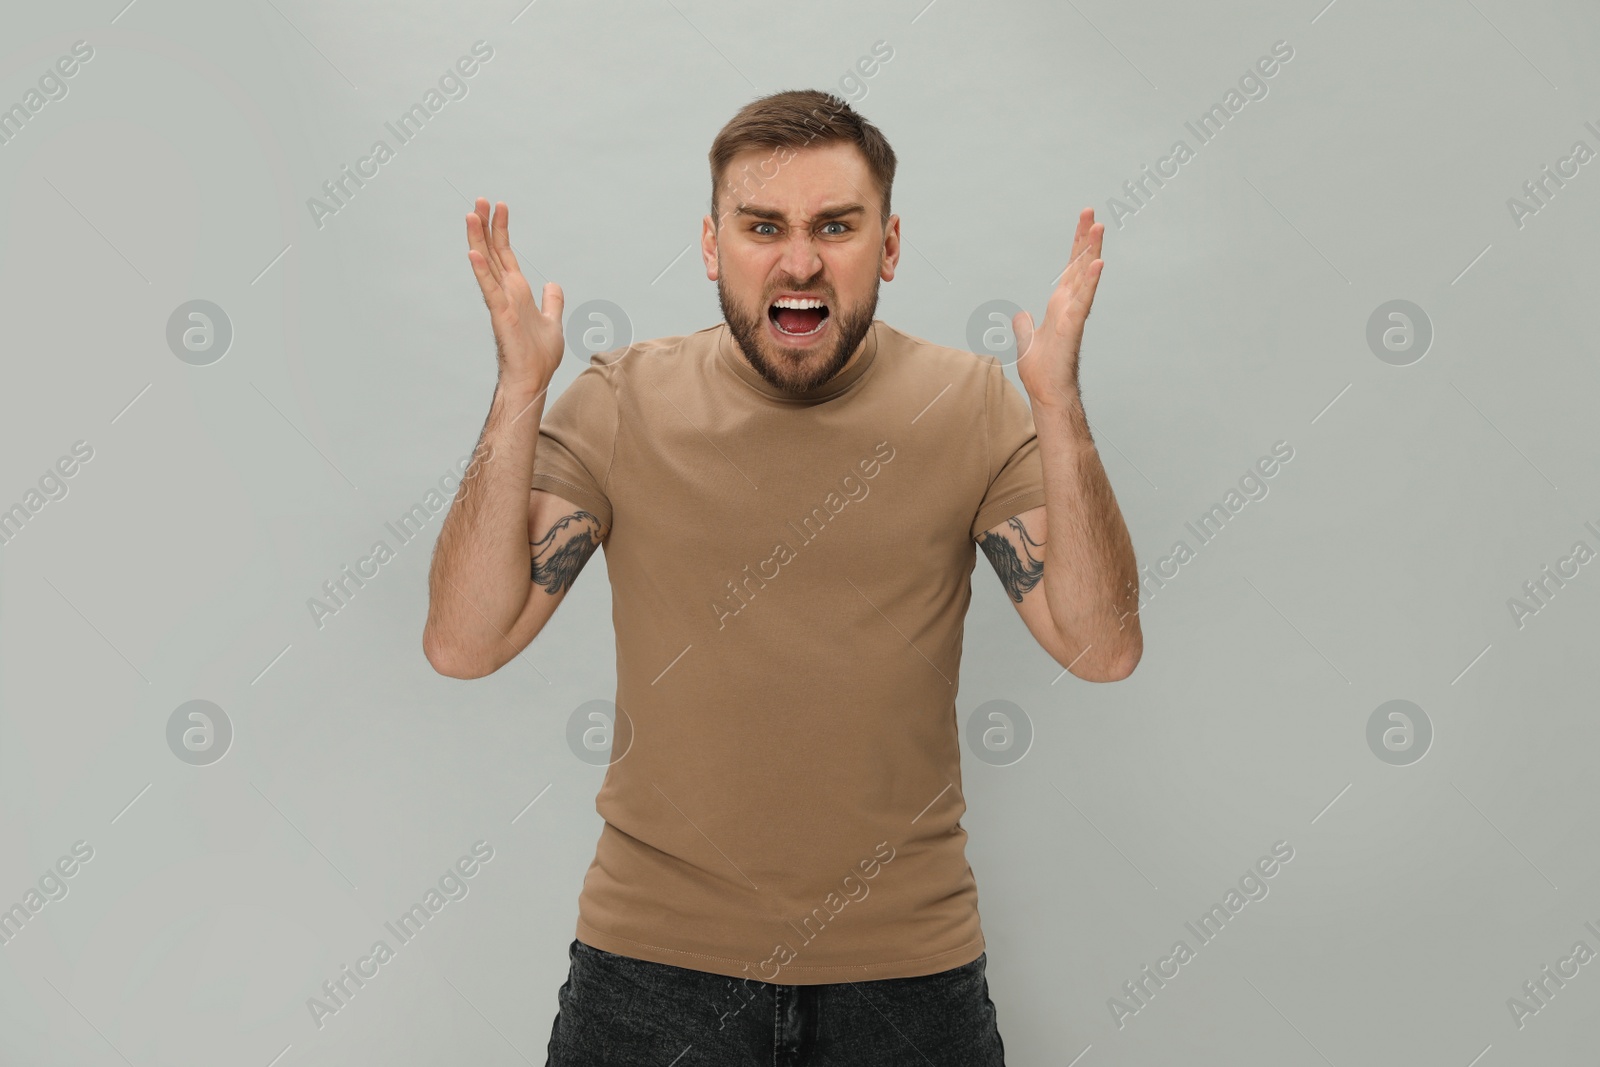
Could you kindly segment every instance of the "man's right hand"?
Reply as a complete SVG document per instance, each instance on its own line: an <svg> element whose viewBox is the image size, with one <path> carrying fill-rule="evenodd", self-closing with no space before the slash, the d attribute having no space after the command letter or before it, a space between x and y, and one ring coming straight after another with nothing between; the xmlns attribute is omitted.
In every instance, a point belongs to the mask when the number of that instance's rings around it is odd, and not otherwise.
<svg viewBox="0 0 1600 1067"><path fill-rule="evenodd" d="M501 386L538 393L548 387L563 357L564 341L562 322L563 294L557 283L547 283L543 290L542 309L536 305L529 285L519 269L509 241L506 203L497 201L492 221L489 202L480 196L475 203L475 211L467 215L468 256L490 312L497 350Z"/></svg>

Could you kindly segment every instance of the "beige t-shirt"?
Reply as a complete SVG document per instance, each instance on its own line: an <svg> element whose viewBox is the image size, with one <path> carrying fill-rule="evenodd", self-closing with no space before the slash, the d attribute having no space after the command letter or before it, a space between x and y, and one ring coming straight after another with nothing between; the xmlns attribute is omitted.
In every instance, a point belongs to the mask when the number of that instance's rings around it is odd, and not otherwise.
<svg viewBox="0 0 1600 1067"><path fill-rule="evenodd" d="M612 528L603 547L613 595L618 707L613 756L595 803L605 822L579 898L578 940L612 953L719 974L793 985L918 976L971 963L984 949L974 876L965 857L957 699L958 671L979 533L1045 501L1031 408L995 358L929 343L876 321L851 366L804 397L788 396L762 379L737 351L725 324L597 355L543 413L532 484L587 509Z"/></svg>

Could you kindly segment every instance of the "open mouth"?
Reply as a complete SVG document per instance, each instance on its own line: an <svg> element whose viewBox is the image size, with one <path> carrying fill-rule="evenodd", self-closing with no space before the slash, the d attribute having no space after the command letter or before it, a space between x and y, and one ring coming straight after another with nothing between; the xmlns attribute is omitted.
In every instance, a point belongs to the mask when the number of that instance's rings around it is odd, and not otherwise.
<svg viewBox="0 0 1600 1067"><path fill-rule="evenodd" d="M822 300L814 298L780 298L768 306L768 318L781 335L798 338L813 337L823 330L830 314L828 307Z"/></svg>

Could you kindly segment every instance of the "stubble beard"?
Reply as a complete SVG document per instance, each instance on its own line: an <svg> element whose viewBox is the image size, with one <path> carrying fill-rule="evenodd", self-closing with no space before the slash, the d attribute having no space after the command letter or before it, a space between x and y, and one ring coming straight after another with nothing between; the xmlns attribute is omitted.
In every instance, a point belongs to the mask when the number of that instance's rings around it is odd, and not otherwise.
<svg viewBox="0 0 1600 1067"><path fill-rule="evenodd" d="M775 387L786 392L801 393L814 389L831 379L842 369L865 337L874 320L880 280L875 279L871 293L864 301L852 308L839 308L833 299L829 300L829 318L837 330L834 348L819 360L815 351L773 344L767 329L767 305L763 304L752 314L732 299L719 272L717 287L720 307L735 342L758 374ZM777 287L806 292L806 285L796 284Z"/></svg>

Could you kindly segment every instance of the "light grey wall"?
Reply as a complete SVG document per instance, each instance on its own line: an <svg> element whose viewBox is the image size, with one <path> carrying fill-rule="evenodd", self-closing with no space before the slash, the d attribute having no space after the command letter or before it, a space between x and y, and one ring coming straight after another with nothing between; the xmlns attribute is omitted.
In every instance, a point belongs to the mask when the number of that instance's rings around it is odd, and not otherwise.
<svg viewBox="0 0 1600 1067"><path fill-rule="evenodd" d="M1031 641L981 561L968 626L960 715L1010 700L1034 731L1026 756L967 749L970 858L980 885L991 989L1013 1063L1443 1065L1590 1062L1600 1028L1600 963L1589 963L1520 1027L1507 1002L1580 941L1600 952L1600 864L1594 830L1599 563L1587 563L1520 625L1508 602L1580 543L1600 549L1594 305L1600 163L1587 162L1520 221L1508 202L1581 143L1600 150L1600 13L1583 3L1042 3L736 4L708 0L364 5L101 0L7 6L0 52L0 105L18 101L81 39L94 54L0 151L0 307L5 357L0 506L17 504L78 441L94 452L0 552L0 905L19 901L77 841L94 854L0 952L0 1061L38 1065L541 1063L598 820L592 801L602 772L568 750L573 710L615 692L608 592L598 555L547 633L498 675L467 683L436 676L419 651L435 519L321 626L306 604L471 451L495 380L491 333L464 251L466 197L505 199L530 278L562 283L569 308L609 299L645 338L715 323L715 294L690 250L706 206L705 153L718 126L757 93L832 86L880 40L895 57L852 93L900 154L895 200L908 246L879 316L914 335L964 347L972 311L997 298L1041 312L1083 205L1107 221L1106 268L1082 353L1085 401L1142 564L1154 565L1182 538L1195 551L1144 607L1145 658L1130 680L1101 686L1066 676ZM479 840L494 849L457 900L320 1029L306 1001ZM480 39L494 56L340 211L316 223L306 203ZM193 299L219 306L233 334L223 358L192 366L168 345L168 321ZM1294 854L1208 945L1185 930L1281 840ZM1208 545L1186 529L1280 441L1294 454ZM1282 40L1294 53L1205 145L1186 129ZM1107 1003L1182 938L1195 956L1119 1028ZM221 707L233 734L184 763L168 723L192 699ZM1182 138L1195 155L1131 215L1109 201ZM1432 731L1395 755L1368 734L1395 699L1414 703ZM1432 339L1394 354L1368 338L1397 299ZM558 390L584 363L569 351Z"/></svg>

